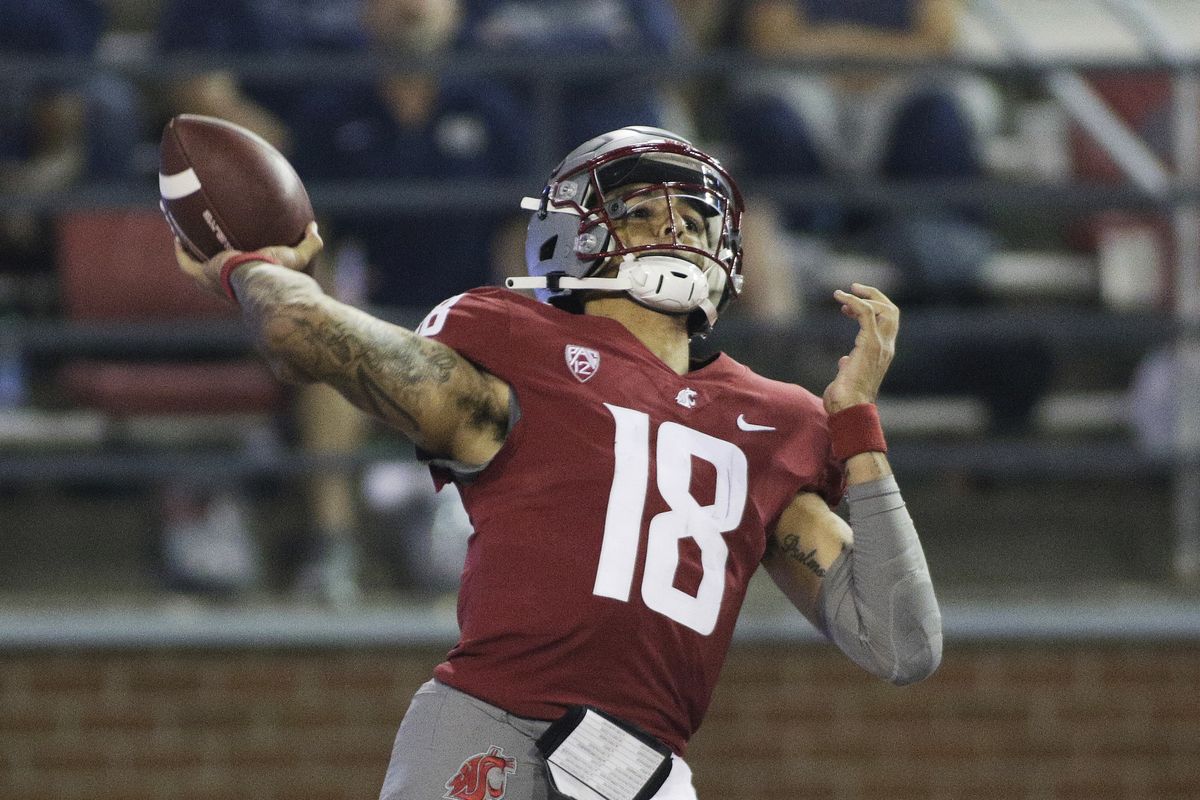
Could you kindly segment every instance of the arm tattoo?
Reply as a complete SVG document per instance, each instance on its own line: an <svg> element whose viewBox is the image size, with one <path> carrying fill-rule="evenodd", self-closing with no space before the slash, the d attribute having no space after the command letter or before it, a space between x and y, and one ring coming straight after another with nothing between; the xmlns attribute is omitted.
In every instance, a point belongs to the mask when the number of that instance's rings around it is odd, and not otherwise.
<svg viewBox="0 0 1200 800"><path fill-rule="evenodd" d="M410 428L415 431L419 430L418 422L410 413L391 398L383 387L375 380L371 376L365 368L359 367L357 374L357 386L362 389L362 396L369 411L376 416L385 419L389 418L389 412L398 416Z"/></svg>
<svg viewBox="0 0 1200 800"><path fill-rule="evenodd" d="M815 558L816 554L815 548L806 552L802 551L799 545L799 536L792 534L784 535L781 545L772 538L775 547L784 554L810 570L819 577L825 577L826 571Z"/></svg>
<svg viewBox="0 0 1200 800"><path fill-rule="evenodd" d="M257 270L240 270L234 274L246 319L255 335L260 349L269 359L284 361L289 368L311 380L328 382L361 409L395 425L416 438L425 434L418 417L433 401L449 399L461 413L464 424L490 430L496 441L502 441L508 428L508 409L499 407L482 374L446 346L380 320L351 307L327 301L308 277L273 270L259 281Z"/></svg>

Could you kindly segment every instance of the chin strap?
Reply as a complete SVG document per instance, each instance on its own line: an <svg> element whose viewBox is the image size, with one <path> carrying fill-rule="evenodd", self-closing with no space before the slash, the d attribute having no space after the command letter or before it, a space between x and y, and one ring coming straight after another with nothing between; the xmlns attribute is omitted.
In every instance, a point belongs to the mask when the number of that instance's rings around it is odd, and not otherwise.
<svg viewBox="0 0 1200 800"><path fill-rule="evenodd" d="M588 277L576 278L558 272L536 277L513 277L506 279L506 287L514 289L547 289L553 291L573 289L585 289L605 291L626 291L632 299L650 308L672 314L686 314L698 308L704 311L710 326L716 322L717 312L709 297L710 286L703 270L690 262L674 256L652 255L637 258L627 254L619 267L619 275L611 278Z"/></svg>
<svg viewBox="0 0 1200 800"><path fill-rule="evenodd" d="M707 297L698 306L705 314L709 328L710 330L715 323L718 315L716 308Z"/></svg>
<svg viewBox="0 0 1200 800"><path fill-rule="evenodd" d="M553 272L546 276L530 277L510 277L505 280L506 287L512 289L548 289L552 291L571 289L589 289L607 291L622 291L631 289L634 285L627 277L603 278L576 278L568 276L560 272Z"/></svg>

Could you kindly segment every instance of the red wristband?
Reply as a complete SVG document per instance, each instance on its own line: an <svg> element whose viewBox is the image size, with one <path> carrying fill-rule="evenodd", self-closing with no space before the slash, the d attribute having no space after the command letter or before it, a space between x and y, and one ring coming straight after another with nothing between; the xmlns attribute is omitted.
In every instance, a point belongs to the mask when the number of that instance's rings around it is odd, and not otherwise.
<svg viewBox="0 0 1200 800"><path fill-rule="evenodd" d="M874 452L887 453L887 448L876 405L868 403L863 403L839 411L829 416L829 427L833 454L836 459L844 461L855 455L866 452Z"/></svg>
<svg viewBox="0 0 1200 800"><path fill-rule="evenodd" d="M220 283L228 297L235 302L238 302L231 283L231 276L235 269L249 262L261 262L280 265L278 261L270 257L254 252L238 253L231 257L223 264L220 274Z"/></svg>

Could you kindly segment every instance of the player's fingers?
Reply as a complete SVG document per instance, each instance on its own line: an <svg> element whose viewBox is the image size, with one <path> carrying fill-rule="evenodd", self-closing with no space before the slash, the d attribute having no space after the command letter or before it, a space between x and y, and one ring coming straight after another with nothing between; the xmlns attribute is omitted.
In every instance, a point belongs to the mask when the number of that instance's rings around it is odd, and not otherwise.
<svg viewBox="0 0 1200 800"><path fill-rule="evenodd" d="M296 248L297 253L305 263L309 262L313 258L323 249L323 241L319 234L317 222L313 221L307 226L304 239Z"/></svg>
<svg viewBox="0 0 1200 800"><path fill-rule="evenodd" d="M842 304L843 312L857 319L864 330L874 332L876 328L876 311L871 302L839 289L834 292L835 299Z"/></svg>
<svg viewBox="0 0 1200 800"><path fill-rule="evenodd" d="M874 287L854 282L851 286L851 293L873 304L876 309L877 315L898 317L900 309L881 291Z"/></svg>
<svg viewBox="0 0 1200 800"><path fill-rule="evenodd" d="M887 337L894 339L897 335L899 324L899 311L893 306L878 315L878 328L881 334Z"/></svg>
<svg viewBox="0 0 1200 800"><path fill-rule="evenodd" d="M306 227L305 235L301 242L293 247L274 246L258 251L289 269L300 271L308 271L308 267L316 256L323 249L323 242L317 230L317 224L313 222Z"/></svg>
<svg viewBox="0 0 1200 800"><path fill-rule="evenodd" d="M855 295L862 298L892 305L892 302L882 291L875 287L855 282L851 284L851 292Z"/></svg>
<svg viewBox="0 0 1200 800"><path fill-rule="evenodd" d="M868 301L841 289L836 289L833 294L835 299L845 307L848 307L857 312L864 313L869 306Z"/></svg>
<svg viewBox="0 0 1200 800"><path fill-rule="evenodd" d="M898 328L900 312L898 307L879 289L863 284L855 283L850 287L856 295L865 298L876 306L880 330L887 335L894 336Z"/></svg>
<svg viewBox="0 0 1200 800"><path fill-rule="evenodd" d="M900 313L898 308L883 292L876 288L865 284L853 283L850 288L854 295L864 299L873 306L875 313L880 333L888 337L895 337L898 330Z"/></svg>
<svg viewBox="0 0 1200 800"><path fill-rule="evenodd" d="M195 279L200 278L203 274L202 265L198 262L187 252L178 238L174 238L174 246L176 261L181 270Z"/></svg>
<svg viewBox="0 0 1200 800"><path fill-rule="evenodd" d="M221 289L218 276L225 261L232 255L232 251L225 251L206 261L200 261L184 248L180 240L176 238L174 244L177 263L181 270L194 280L200 286L224 296L223 290Z"/></svg>

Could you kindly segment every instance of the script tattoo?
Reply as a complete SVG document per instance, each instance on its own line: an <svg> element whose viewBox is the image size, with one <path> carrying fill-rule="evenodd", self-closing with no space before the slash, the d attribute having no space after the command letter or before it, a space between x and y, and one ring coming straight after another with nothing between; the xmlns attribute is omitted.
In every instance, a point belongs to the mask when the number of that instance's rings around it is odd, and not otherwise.
<svg viewBox="0 0 1200 800"><path fill-rule="evenodd" d="M816 552L815 548L806 552L801 551L799 544L799 536L791 533L783 537L781 549L783 553L807 568L820 577L824 577L826 573L815 558Z"/></svg>

